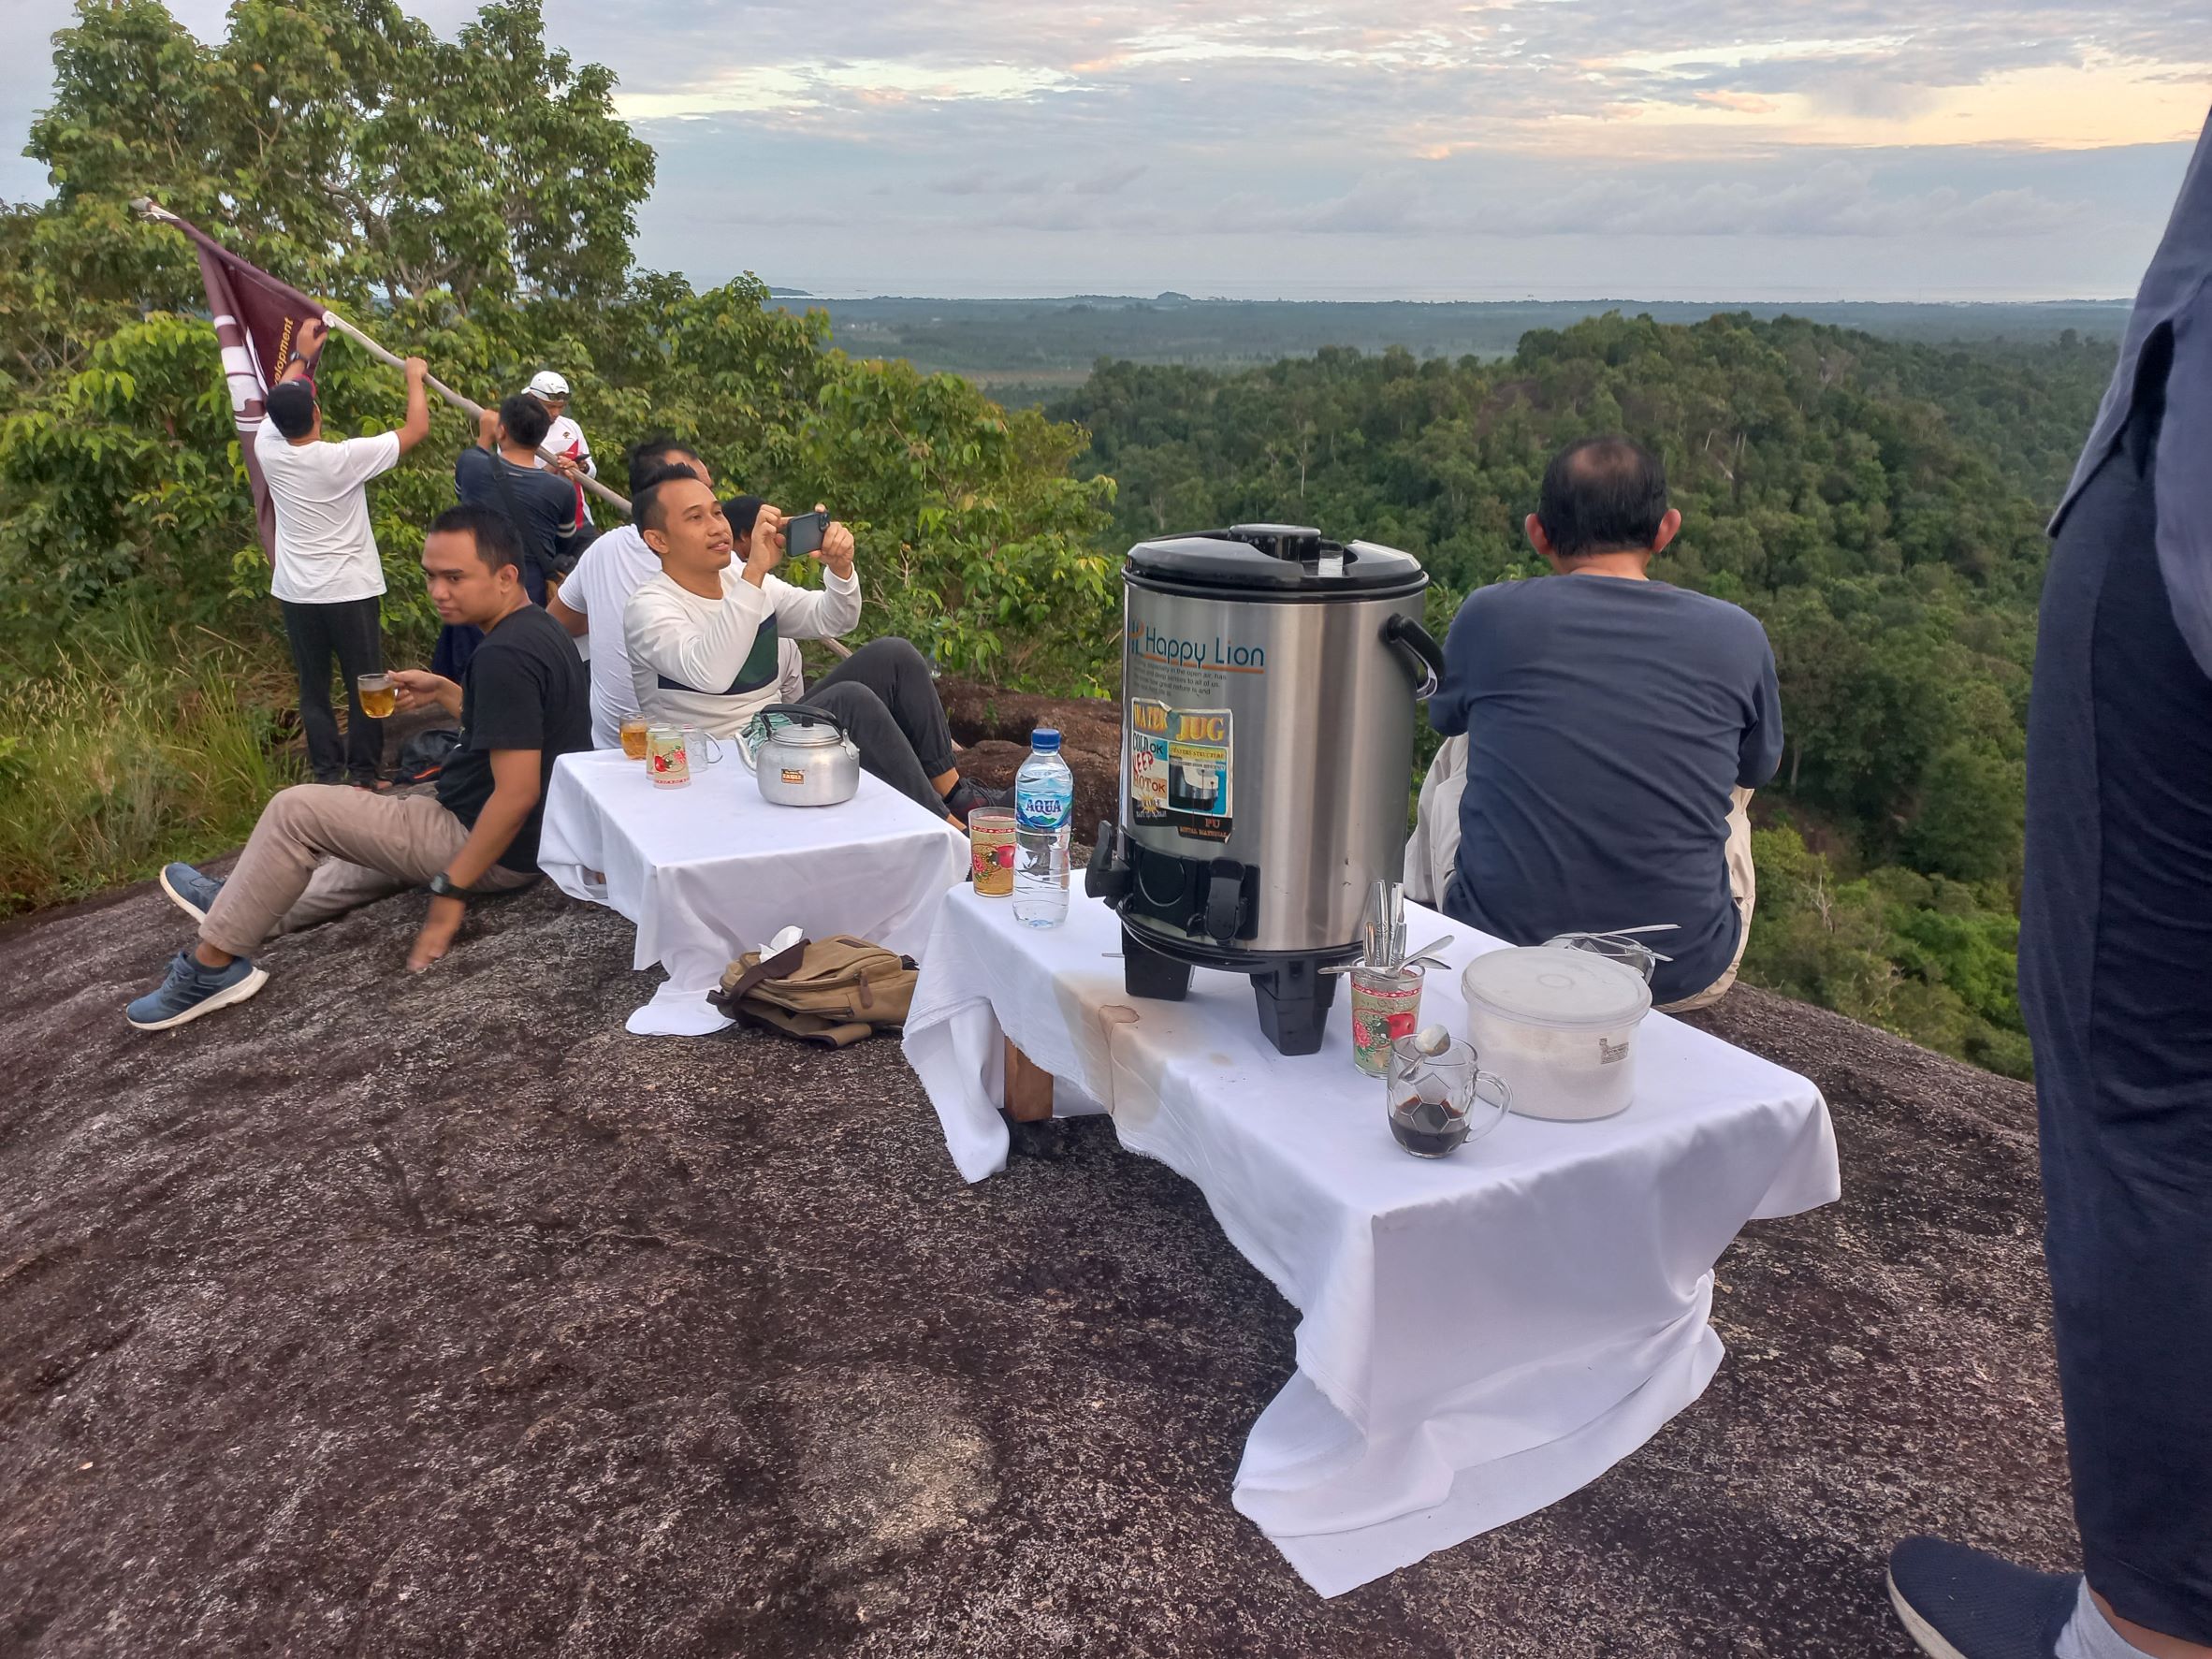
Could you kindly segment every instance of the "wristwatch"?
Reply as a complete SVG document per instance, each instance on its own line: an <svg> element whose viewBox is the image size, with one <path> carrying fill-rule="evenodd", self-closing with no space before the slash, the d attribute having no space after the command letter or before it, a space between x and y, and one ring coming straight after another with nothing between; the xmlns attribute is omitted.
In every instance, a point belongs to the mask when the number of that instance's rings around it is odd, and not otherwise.
<svg viewBox="0 0 2212 1659"><path fill-rule="evenodd" d="M435 896L451 897L465 900L473 895L472 889L453 881L445 872L442 871L428 883L428 891Z"/></svg>

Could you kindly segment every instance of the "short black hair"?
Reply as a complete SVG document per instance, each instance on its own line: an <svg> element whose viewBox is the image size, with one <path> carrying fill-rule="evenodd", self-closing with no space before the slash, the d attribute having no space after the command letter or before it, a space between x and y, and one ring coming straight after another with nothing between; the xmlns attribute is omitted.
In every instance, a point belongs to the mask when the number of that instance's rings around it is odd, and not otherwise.
<svg viewBox="0 0 2212 1659"><path fill-rule="evenodd" d="M725 516L731 524L735 538L742 544L751 536L761 512L765 503L764 499L757 495L740 494L727 499L722 503Z"/></svg>
<svg viewBox="0 0 2212 1659"><path fill-rule="evenodd" d="M1560 451L1546 467L1536 516L1554 553L1564 560L1612 551L1652 549L1669 506L1664 468L1657 456L1624 436L1611 435L1581 439Z"/></svg>
<svg viewBox="0 0 2212 1659"><path fill-rule="evenodd" d="M697 475L682 465L670 465L648 473L642 488L633 481L633 520L639 529L665 530L665 510L662 502L665 487L681 482L700 483Z"/></svg>
<svg viewBox="0 0 2212 1659"><path fill-rule="evenodd" d="M513 522L502 510L487 505L465 503L446 508L437 516L430 528L431 534L463 532L470 534L478 559L495 575L503 564L516 567L519 577L525 559L520 538Z"/></svg>
<svg viewBox="0 0 2212 1659"><path fill-rule="evenodd" d="M281 435L294 440L305 437L313 429L316 408L316 395L313 385L304 378L282 382L271 387L265 400L265 411Z"/></svg>
<svg viewBox="0 0 2212 1659"><path fill-rule="evenodd" d="M508 395L500 404L500 417L509 442L533 450L540 446L550 428L551 416L545 404L527 392Z"/></svg>
<svg viewBox="0 0 2212 1659"><path fill-rule="evenodd" d="M676 462L677 456L695 462L703 459L691 446L665 433L648 436L632 447L627 458L627 472L633 491L643 488L648 474L665 470Z"/></svg>

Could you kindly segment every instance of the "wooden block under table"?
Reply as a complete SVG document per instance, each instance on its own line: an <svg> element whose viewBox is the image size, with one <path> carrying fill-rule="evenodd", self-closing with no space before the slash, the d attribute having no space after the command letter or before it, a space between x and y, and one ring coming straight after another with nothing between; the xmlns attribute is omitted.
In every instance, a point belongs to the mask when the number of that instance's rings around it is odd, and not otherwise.
<svg viewBox="0 0 2212 1659"><path fill-rule="evenodd" d="M1005 1044L1004 1110L1016 1122L1035 1122L1051 1118L1054 1113L1054 1080L1050 1072L1035 1065L1008 1040Z"/></svg>

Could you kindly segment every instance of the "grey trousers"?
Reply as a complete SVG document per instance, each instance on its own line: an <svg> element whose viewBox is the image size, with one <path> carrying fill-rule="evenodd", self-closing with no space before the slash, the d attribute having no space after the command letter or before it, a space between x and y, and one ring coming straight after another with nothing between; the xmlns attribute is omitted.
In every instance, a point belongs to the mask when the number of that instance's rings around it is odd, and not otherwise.
<svg viewBox="0 0 2212 1659"><path fill-rule="evenodd" d="M859 750L862 768L941 817L946 814L945 800L930 780L954 768L953 747L946 717L926 661L908 640L894 637L875 640L862 647L808 691L803 704L836 715Z"/></svg>
<svg viewBox="0 0 2212 1659"><path fill-rule="evenodd" d="M241 856L200 926L201 941L232 955L250 956L270 937L299 930L407 888L423 885L445 867L468 839L469 829L431 795L378 795L347 786L310 784L282 790L265 808ZM493 892L519 888L538 877L495 865L477 887Z"/></svg>

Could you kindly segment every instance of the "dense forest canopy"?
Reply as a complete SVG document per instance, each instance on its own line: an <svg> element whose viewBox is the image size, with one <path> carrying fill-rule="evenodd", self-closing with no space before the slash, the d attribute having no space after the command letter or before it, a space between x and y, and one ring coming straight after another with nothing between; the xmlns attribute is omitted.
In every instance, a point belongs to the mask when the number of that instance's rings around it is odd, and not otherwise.
<svg viewBox="0 0 2212 1659"><path fill-rule="evenodd" d="M1116 479L1116 529L1128 539L1244 519L1291 518L1415 551L1435 578L1430 618L1440 630L1473 587L1541 573L1521 531L1550 454L1577 435L1626 430L1662 454L1686 527L1658 575L1745 605L1764 620L1777 653L1789 740L1782 776L1765 797L1761 902L1748 971L1761 979L2017 1072L2027 1065L2010 970L2022 825L2024 720L2048 514L2065 482L2113 361L2113 345L2071 338L2035 346L1937 347L1889 342L1799 320L1720 315L1688 327L1614 314L1526 336L1510 360L1450 362L1333 350L1239 373L1107 362L1047 412L1091 433L1082 469Z"/></svg>
<svg viewBox="0 0 2212 1659"><path fill-rule="evenodd" d="M29 715L0 738L0 910L90 890L181 852L233 846L284 765L283 655L216 351L184 240L131 215L130 199L150 195L485 399L558 367L602 456L653 429L692 441L726 485L836 507L875 575L863 630L912 635L947 668L1063 694L1109 691L1116 669L1117 552L1141 536L1243 519L1291 518L1408 547L1429 564L1438 626L1474 586L1538 574L1520 532L1548 455L1569 437L1622 429L1662 452L1688 527L1661 575L1746 604L1767 623L1783 674L1789 751L1759 814L1760 905L1746 974L2018 1074L2028 1064L2011 982L2022 807L2022 723L2048 513L2088 424L2113 348L2077 336L1951 347L1882 340L1813 321L1726 314L1687 325L1617 314L1526 333L1504 359L1339 349L1234 371L1105 362L1046 410L1005 411L965 379L833 350L824 315L785 313L751 277L708 291L632 264L628 239L654 157L612 110L612 77L546 44L536 0L492 0L448 43L387 0L238 0L222 41L198 42L155 0L85 0L56 43L54 95L29 136L56 189L44 204L0 205L0 649ZM430 442L370 493L389 578L386 638L399 660L425 650L435 626L412 561L470 432L440 407ZM334 436L397 425L400 377L335 344L319 379Z"/></svg>

